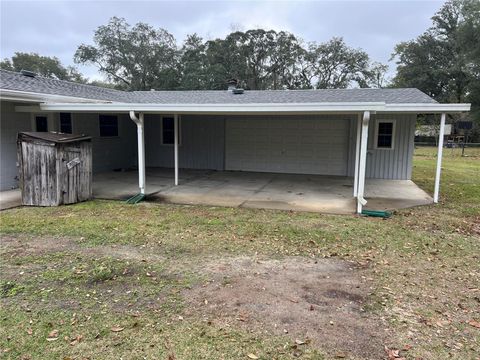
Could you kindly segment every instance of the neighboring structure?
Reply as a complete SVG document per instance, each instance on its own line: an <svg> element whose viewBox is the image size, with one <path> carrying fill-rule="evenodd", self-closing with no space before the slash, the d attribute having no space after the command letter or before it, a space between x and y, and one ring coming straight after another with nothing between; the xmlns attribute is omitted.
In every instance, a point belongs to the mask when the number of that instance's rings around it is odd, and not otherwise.
<svg viewBox="0 0 480 360"><path fill-rule="evenodd" d="M48 206L57 206L63 204L71 204L92 199L92 159L91 138L87 136L45 132L21 132L18 136L17 144L19 176L23 205Z"/></svg>
<svg viewBox="0 0 480 360"><path fill-rule="evenodd" d="M411 178L416 118L417 114L441 114L440 138L434 201L438 201L441 155L446 114L469 111L470 104L440 104L417 89L347 89L276 91L238 91L234 89L222 91L142 91L126 92L1 71L0 76L1 119L1 189L15 187L17 174L14 143L18 131L57 131L89 134L93 137L93 156L94 172L138 166L140 192L145 193L145 167L174 167L175 173L174 183L178 184L180 168L311 174L351 177L353 181L353 195L357 200L358 213L366 202L364 198L365 178L403 180Z"/></svg>

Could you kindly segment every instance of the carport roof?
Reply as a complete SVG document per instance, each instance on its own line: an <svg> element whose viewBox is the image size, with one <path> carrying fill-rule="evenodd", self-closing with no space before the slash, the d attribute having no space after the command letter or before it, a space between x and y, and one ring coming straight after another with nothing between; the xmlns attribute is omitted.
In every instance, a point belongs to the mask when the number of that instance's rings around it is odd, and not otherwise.
<svg viewBox="0 0 480 360"><path fill-rule="evenodd" d="M377 102L401 104L422 103L430 104L438 102L416 88L379 89L330 89L308 90L247 90L242 94L234 94L226 90L169 91L123 91L59 80L51 79L39 76L31 77L15 72L0 70L0 90L6 90L62 96L87 100L121 103L154 104L275 104L326 103L358 103Z"/></svg>
<svg viewBox="0 0 480 360"><path fill-rule="evenodd" d="M22 73L0 70L0 99L39 104L34 107L17 106L16 111L67 111L90 112L135 112L179 114L267 114L329 113L333 112L344 113L356 113L365 111L415 113L450 113L470 111L470 104L440 104L426 94L415 88L379 89L330 89L308 90L247 90L239 95L226 90L166 91L123 91L53 79Z"/></svg>

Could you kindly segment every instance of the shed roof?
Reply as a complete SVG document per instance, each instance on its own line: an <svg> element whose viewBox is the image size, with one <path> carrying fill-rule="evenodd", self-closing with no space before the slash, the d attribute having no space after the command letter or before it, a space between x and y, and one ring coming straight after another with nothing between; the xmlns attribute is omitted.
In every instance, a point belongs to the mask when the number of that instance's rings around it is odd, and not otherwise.
<svg viewBox="0 0 480 360"><path fill-rule="evenodd" d="M21 132L17 135L19 140L42 140L46 142L58 144L61 143L69 143L88 140L92 138L83 134L79 135L80 134L68 134L56 132Z"/></svg>
<svg viewBox="0 0 480 360"><path fill-rule="evenodd" d="M379 102L389 104L434 104L438 102L416 88L378 89L329 89L307 90L247 90L242 94L234 94L226 90L169 91L123 91L59 80L51 79L39 76L31 77L15 72L0 70L0 89L45 94L65 96L119 103L154 104L278 104L326 103Z"/></svg>

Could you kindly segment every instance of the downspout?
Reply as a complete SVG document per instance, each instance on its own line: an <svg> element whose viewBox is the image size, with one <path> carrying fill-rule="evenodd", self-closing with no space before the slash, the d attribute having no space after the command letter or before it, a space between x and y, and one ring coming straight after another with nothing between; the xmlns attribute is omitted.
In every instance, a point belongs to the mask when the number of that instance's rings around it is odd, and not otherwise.
<svg viewBox="0 0 480 360"><path fill-rule="evenodd" d="M138 168L139 182L140 194L145 194L145 154L144 131L144 113L139 113L138 119L133 110L129 112L131 120L137 125L137 134L138 156Z"/></svg>
<svg viewBox="0 0 480 360"><path fill-rule="evenodd" d="M364 198L365 183L366 163L367 150L368 138L368 134L370 115L370 111L365 111L363 115L362 124L361 142L360 147L360 152L358 181L357 204L357 213L362 213L362 208L367 202Z"/></svg>

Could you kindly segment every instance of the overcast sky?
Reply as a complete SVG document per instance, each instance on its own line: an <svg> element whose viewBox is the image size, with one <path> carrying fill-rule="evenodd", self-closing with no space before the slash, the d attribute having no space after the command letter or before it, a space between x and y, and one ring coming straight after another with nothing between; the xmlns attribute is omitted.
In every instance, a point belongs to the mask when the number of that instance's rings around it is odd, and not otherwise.
<svg viewBox="0 0 480 360"><path fill-rule="evenodd" d="M179 45L187 35L195 32L207 39L226 36L233 28L238 29L261 28L290 31L305 41L325 41L335 36L342 36L349 46L366 50L373 60L387 63L395 45L399 42L415 38L430 26L432 16L441 6L444 1L387 1L258 1L125 1L40 1L0 0L1 12L0 57L11 57L15 51L36 52L42 55L56 56L66 65L74 64L72 59L78 44L91 43L94 31L99 25L106 24L111 16L124 17L131 24L142 22L166 29L176 37ZM80 66L79 70L90 78L101 78L94 67ZM389 63L392 72L395 64Z"/></svg>

